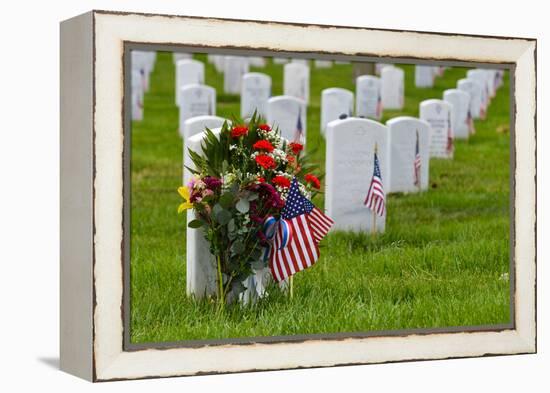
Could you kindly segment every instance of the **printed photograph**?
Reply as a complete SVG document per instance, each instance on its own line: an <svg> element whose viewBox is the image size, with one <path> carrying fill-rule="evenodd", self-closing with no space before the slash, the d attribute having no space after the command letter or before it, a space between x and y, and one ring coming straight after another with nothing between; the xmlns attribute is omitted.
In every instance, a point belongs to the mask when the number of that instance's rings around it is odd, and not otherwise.
<svg viewBox="0 0 550 393"><path fill-rule="evenodd" d="M125 80L131 94L125 96L125 107L131 118L125 130L128 177L126 236L129 245L125 262L129 280L127 320L130 344L144 344L200 342L282 340L327 337L412 331L497 329L512 322L510 233L511 211L511 95L509 71L494 65L459 66L386 60L382 63L305 58L283 54L272 57L140 50L131 50Z"/></svg>

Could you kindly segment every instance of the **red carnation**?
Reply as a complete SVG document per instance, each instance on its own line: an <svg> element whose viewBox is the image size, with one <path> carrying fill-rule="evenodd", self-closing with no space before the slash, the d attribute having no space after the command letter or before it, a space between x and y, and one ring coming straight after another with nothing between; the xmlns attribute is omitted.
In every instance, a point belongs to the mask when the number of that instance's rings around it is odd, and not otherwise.
<svg viewBox="0 0 550 393"><path fill-rule="evenodd" d="M293 142L292 142L288 144L294 154L297 155L303 150L303 145L299 143Z"/></svg>
<svg viewBox="0 0 550 393"><path fill-rule="evenodd" d="M258 125L258 127L260 130L267 131L271 131L271 127L267 124L262 124Z"/></svg>
<svg viewBox="0 0 550 393"><path fill-rule="evenodd" d="M283 176L276 176L272 179L272 183L277 186L284 188L289 188L291 184L290 180Z"/></svg>
<svg viewBox="0 0 550 393"><path fill-rule="evenodd" d="M231 133L231 137L234 138L238 138L248 133L248 127L247 127L243 125L233 127Z"/></svg>
<svg viewBox="0 0 550 393"><path fill-rule="evenodd" d="M315 175L311 174L306 174L305 177L306 182L310 183L314 188L319 189L321 185L319 180Z"/></svg>
<svg viewBox="0 0 550 393"><path fill-rule="evenodd" d="M257 178L257 181L260 183L265 183L265 178L260 176L260 177Z"/></svg>
<svg viewBox="0 0 550 393"><path fill-rule="evenodd" d="M257 164L265 169L273 169L276 167L275 160L271 157L267 155L263 154L260 154L255 157L255 160Z"/></svg>
<svg viewBox="0 0 550 393"><path fill-rule="evenodd" d="M257 150L263 150L268 152L272 152L274 149L274 147L269 141L265 140L260 140L253 144L253 148Z"/></svg>

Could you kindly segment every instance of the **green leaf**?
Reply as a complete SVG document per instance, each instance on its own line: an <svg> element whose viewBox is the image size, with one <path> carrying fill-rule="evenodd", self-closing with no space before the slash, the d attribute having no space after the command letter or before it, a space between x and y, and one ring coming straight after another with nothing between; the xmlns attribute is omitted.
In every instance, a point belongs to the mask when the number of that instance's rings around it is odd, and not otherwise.
<svg viewBox="0 0 550 393"><path fill-rule="evenodd" d="M235 232L236 227L235 224L235 220L232 218L228 223L228 229L229 233L231 233Z"/></svg>
<svg viewBox="0 0 550 393"><path fill-rule="evenodd" d="M232 217L231 213L227 210L223 210L223 208L216 216L218 223L222 225L226 225L232 218Z"/></svg>
<svg viewBox="0 0 550 393"><path fill-rule="evenodd" d="M222 194L219 200L219 204L224 208L227 209L233 206L234 198L235 200L235 196L234 194L230 192L225 192L227 193Z"/></svg>
<svg viewBox="0 0 550 393"><path fill-rule="evenodd" d="M236 205L236 209L243 214L248 212L250 207L250 204L248 200L244 198L240 198Z"/></svg>
<svg viewBox="0 0 550 393"><path fill-rule="evenodd" d="M232 244L230 249L232 254L233 255L237 255L242 253L243 252L245 248L243 243L239 239Z"/></svg>
<svg viewBox="0 0 550 393"><path fill-rule="evenodd" d="M204 221L198 219L194 219L188 223L188 227L193 228L198 228L202 227L205 223Z"/></svg>

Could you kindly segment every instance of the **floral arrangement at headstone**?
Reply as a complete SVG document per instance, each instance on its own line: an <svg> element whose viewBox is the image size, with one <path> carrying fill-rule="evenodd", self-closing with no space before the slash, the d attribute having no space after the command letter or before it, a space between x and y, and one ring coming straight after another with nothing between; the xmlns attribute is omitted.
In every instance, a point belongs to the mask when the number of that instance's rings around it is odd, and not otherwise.
<svg viewBox="0 0 550 393"><path fill-rule="evenodd" d="M217 294L220 304L235 300L246 289L243 282L256 271L269 266L274 282L281 282L316 262L319 256L318 243L328 232L333 222L311 203L311 199L320 191L320 179L313 172L314 167L307 162L301 141L290 142L255 115L247 123L237 120L232 121L233 126L226 122L218 135L206 128L202 146L202 154L188 149L194 168L186 168L194 174L189 183L177 189L184 201L178 208L179 213L193 208L195 218L187 223L190 228L201 228L217 263Z"/></svg>

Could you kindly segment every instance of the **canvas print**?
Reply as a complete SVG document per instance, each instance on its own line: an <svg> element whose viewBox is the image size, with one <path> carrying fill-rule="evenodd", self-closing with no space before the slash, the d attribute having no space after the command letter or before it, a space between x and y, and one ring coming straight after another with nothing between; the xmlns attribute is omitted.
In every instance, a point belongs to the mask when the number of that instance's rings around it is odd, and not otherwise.
<svg viewBox="0 0 550 393"><path fill-rule="evenodd" d="M271 57L206 51L168 51L132 48L124 83L131 85L125 103L131 117L128 130L129 201L127 270L129 275L127 331L131 345L175 344L282 340L413 331L497 329L512 324L511 282L510 125L511 92L509 70L482 65L417 64L388 60L384 63L275 54Z"/></svg>

